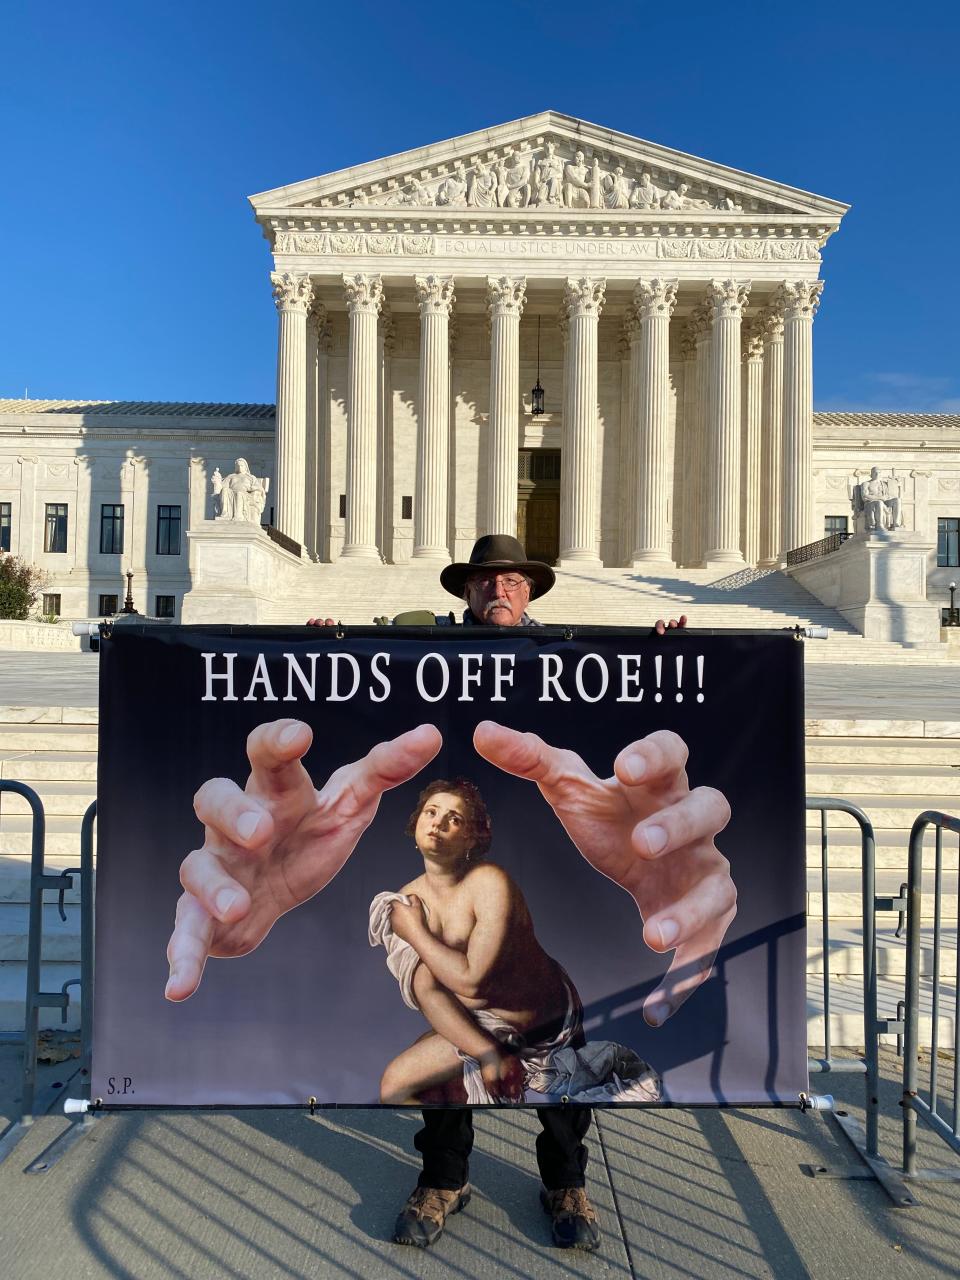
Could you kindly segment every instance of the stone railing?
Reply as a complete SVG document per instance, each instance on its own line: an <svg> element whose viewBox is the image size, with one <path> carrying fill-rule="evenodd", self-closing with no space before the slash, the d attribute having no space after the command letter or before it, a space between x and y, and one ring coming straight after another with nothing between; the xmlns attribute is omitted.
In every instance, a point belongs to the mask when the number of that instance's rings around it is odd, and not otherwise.
<svg viewBox="0 0 960 1280"><path fill-rule="evenodd" d="M819 540L794 549L788 552L786 556L787 567L819 559L837 550L851 535L850 533L838 532Z"/></svg>

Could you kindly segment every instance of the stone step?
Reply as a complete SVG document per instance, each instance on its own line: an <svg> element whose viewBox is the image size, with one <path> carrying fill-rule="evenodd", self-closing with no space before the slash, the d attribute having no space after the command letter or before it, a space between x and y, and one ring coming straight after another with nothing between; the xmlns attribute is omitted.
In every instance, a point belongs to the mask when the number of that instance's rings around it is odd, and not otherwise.
<svg viewBox="0 0 960 1280"><path fill-rule="evenodd" d="M12 779L32 784L52 781L96 783L97 771L97 757L95 752L43 752L35 751L6 755L0 754L0 779ZM0 746L3 741L3 734L0 728Z"/></svg>
<svg viewBox="0 0 960 1280"><path fill-rule="evenodd" d="M830 940L828 969L831 975L854 977L863 975L862 931L858 924L847 920L831 921L829 933ZM895 937L896 915L877 914L877 976L900 980L905 977L906 945L905 936ZM807 974L822 974L824 969L823 931L821 920L811 918L807 925ZM941 929L940 975L952 985L956 978L957 950L957 930L955 924ZM932 924L921 927L921 977L928 978L934 973L933 958L934 931Z"/></svg>
<svg viewBox="0 0 960 1280"><path fill-rule="evenodd" d="M872 796L858 792L850 792L843 797L864 811L876 830L882 829L903 831L905 845L910 830L916 817L922 812L932 809L951 814L960 813L960 804L954 796L941 797L943 803L938 803L935 796L903 793L893 796ZM807 810L806 823L808 829L821 827L819 812ZM842 815L837 815L836 822L840 823Z"/></svg>
<svg viewBox="0 0 960 1280"><path fill-rule="evenodd" d="M960 771L960 741L929 739L862 739L848 738L828 739L816 737L806 737L805 751L808 774L811 767L834 764L846 767L855 765L869 768L875 765L894 770L902 765L933 766L957 766Z"/></svg>
<svg viewBox="0 0 960 1280"><path fill-rule="evenodd" d="M24 724L20 725L3 726L0 736L0 743L5 753L42 751L57 752L96 752L98 747L97 729L95 725Z"/></svg>
<svg viewBox="0 0 960 1280"><path fill-rule="evenodd" d="M55 781L37 780L30 784L41 800L46 817L74 816L81 820L89 806L96 800L96 782L86 784L73 781ZM0 804L3 815L27 815L31 812L29 803L25 798L14 793L5 793ZM0 834L4 828L0 817Z"/></svg>
<svg viewBox="0 0 960 1280"><path fill-rule="evenodd" d="M80 963L80 912L77 903L65 908L66 922L61 920L55 903L45 903L43 911L42 955L44 962ZM29 928L29 906L25 903L0 903L0 962L26 962Z"/></svg>
<svg viewBox="0 0 960 1280"><path fill-rule="evenodd" d="M859 977L836 976L831 982L830 1002L831 1012L830 1023L832 1046L836 1048L843 1046L862 1049L864 1039L862 982ZM817 1056L824 1043L824 1019L822 983L815 974L807 982L807 1035L811 1056ZM879 979L877 1007L880 1020L895 1019L898 1001L903 999L904 989L902 981L895 977ZM932 984L928 981L920 984L919 1043L922 1048L931 1045L932 1020ZM938 1021L938 1043L941 1049L952 1048L956 1013L952 995L948 1000L941 999ZM881 1043L893 1047L896 1043L895 1033L880 1036Z"/></svg>
<svg viewBox="0 0 960 1280"><path fill-rule="evenodd" d="M98 710L97 706L81 707L53 706L7 706L0 706L0 726L16 724L58 724L94 725L98 723Z"/></svg>
<svg viewBox="0 0 960 1280"><path fill-rule="evenodd" d="M852 793L874 796L890 796L923 794L929 797L949 798L956 804L960 803L960 769L945 765L905 764L899 767L874 765L865 765L838 770L835 765L820 766L808 764L806 772L806 789L808 794L827 796L846 796Z"/></svg>

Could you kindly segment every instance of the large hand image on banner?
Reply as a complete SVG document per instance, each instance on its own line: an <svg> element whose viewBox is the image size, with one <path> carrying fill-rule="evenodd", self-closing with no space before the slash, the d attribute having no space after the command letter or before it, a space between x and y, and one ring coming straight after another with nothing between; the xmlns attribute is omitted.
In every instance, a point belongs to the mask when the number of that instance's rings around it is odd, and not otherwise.
<svg viewBox="0 0 960 1280"><path fill-rule="evenodd" d="M582 633L577 637L352 632L329 638L271 631L156 628L141 635L116 630L103 648L94 1095L113 1105L281 1103L424 1105L534 1102L793 1101L805 1086L801 646L787 636L654 638L642 633ZM144 799L135 818L121 800L133 790ZM158 696L171 731L157 732Z"/></svg>

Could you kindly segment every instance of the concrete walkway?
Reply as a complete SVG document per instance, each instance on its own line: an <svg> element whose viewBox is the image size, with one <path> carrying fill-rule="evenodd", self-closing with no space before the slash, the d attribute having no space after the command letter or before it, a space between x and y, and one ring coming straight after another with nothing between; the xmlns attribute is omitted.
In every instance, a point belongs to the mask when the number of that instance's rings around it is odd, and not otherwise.
<svg viewBox="0 0 960 1280"><path fill-rule="evenodd" d="M807 718L917 719L960 720L960 666L902 666L835 665L820 662L808 664L805 673ZM0 706L64 705L71 706L96 706L98 655L86 653L68 654L0 651Z"/></svg>
<svg viewBox="0 0 960 1280"><path fill-rule="evenodd" d="M538 1125L533 1114L497 1111L479 1116L472 1174L475 1198L429 1252L401 1249L385 1240L400 1204L416 1180L415 1112L342 1110L312 1118L294 1111L107 1115L50 1173L27 1176L22 1170L66 1124L55 1116L41 1120L0 1169L0 1247L6 1280L48 1280L48 1276L271 1280L275 1277L616 1277L667 1280L692 1277L851 1280L960 1276L960 1187L944 1182L917 1185L918 1208L896 1209L873 1181L811 1178L805 1165L858 1169L824 1116L793 1111L703 1110L603 1113L590 1134L589 1191L602 1216L603 1243L597 1255L562 1253L551 1245L546 1217L539 1208L533 1142ZM899 1060L885 1056L881 1148L895 1162L899 1143ZM14 1110L18 1061L10 1046L0 1050L0 1109L8 1118ZM837 1076L834 1089L856 1113L864 1092L861 1079ZM923 1133L922 1163L944 1166L953 1158Z"/></svg>

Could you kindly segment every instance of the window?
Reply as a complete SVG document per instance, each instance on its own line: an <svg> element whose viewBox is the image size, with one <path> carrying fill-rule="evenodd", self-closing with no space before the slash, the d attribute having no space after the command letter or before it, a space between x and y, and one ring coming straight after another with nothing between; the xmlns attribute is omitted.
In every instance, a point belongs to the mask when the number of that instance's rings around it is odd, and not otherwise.
<svg viewBox="0 0 960 1280"><path fill-rule="evenodd" d="M59 617L61 613L61 594L57 593L48 594L44 593L42 597L42 611L45 616L55 616Z"/></svg>
<svg viewBox="0 0 960 1280"><path fill-rule="evenodd" d="M339 517L343 520L346 516L346 494L339 494Z"/></svg>
<svg viewBox="0 0 960 1280"><path fill-rule="evenodd" d="M178 505L158 505L157 513L157 537L156 550L158 555L180 555L181 507Z"/></svg>
<svg viewBox="0 0 960 1280"><path fill-rule="evenodd" d="M839 533L844 534L848 533L848 517L845 515L827 515L825 518L825 536L828 537Z"/></svg>
<svg viewBox="0 0 960 1280"><path fill-rule="evenodd" d="M155 611L154 616L158 618L174 618L176 610L176 597L173 595L161 595L157 594L155 598Z"/></svg>
<svg viewBox="0 0 960 1280"><path fill-rule="evenodd" d="M0 504L0 551L9 552L11 545L11 510L12 504L8 502L4 502Z"/></svg>
<svg viewBox="0 0 960 1280"><path fill-rule="evenodd" d="M120 554L123 550L124 528L124 508L122 504L101 504L100 553L105 554Z"/></svg>
<svg viewBox="0 0 960 1280"><path fill-rule="evenodd" d="M938 523L937 566L942 567L955 567L960 566L960 517L940 517Z"/></svg>
<svg viewBox="0 0 960 1280"><path fill-rule="evenodd" d="M118 594L100 594L98 600L98 615L103 617L115 615L118 611Z"/></svg>
<svg viewBox="0 0 960 1280"><path fill-rule="evenodd" d="M44 552L65 553L67 549L67 504L47 503L46 507Z"/></svg>
<svg viewBox="0 0 960 1280"><path fill-rule="evenodd" d="M412 520L412 496L408 495L403 495L401 501L401 518L405 520Z"/></svg>

